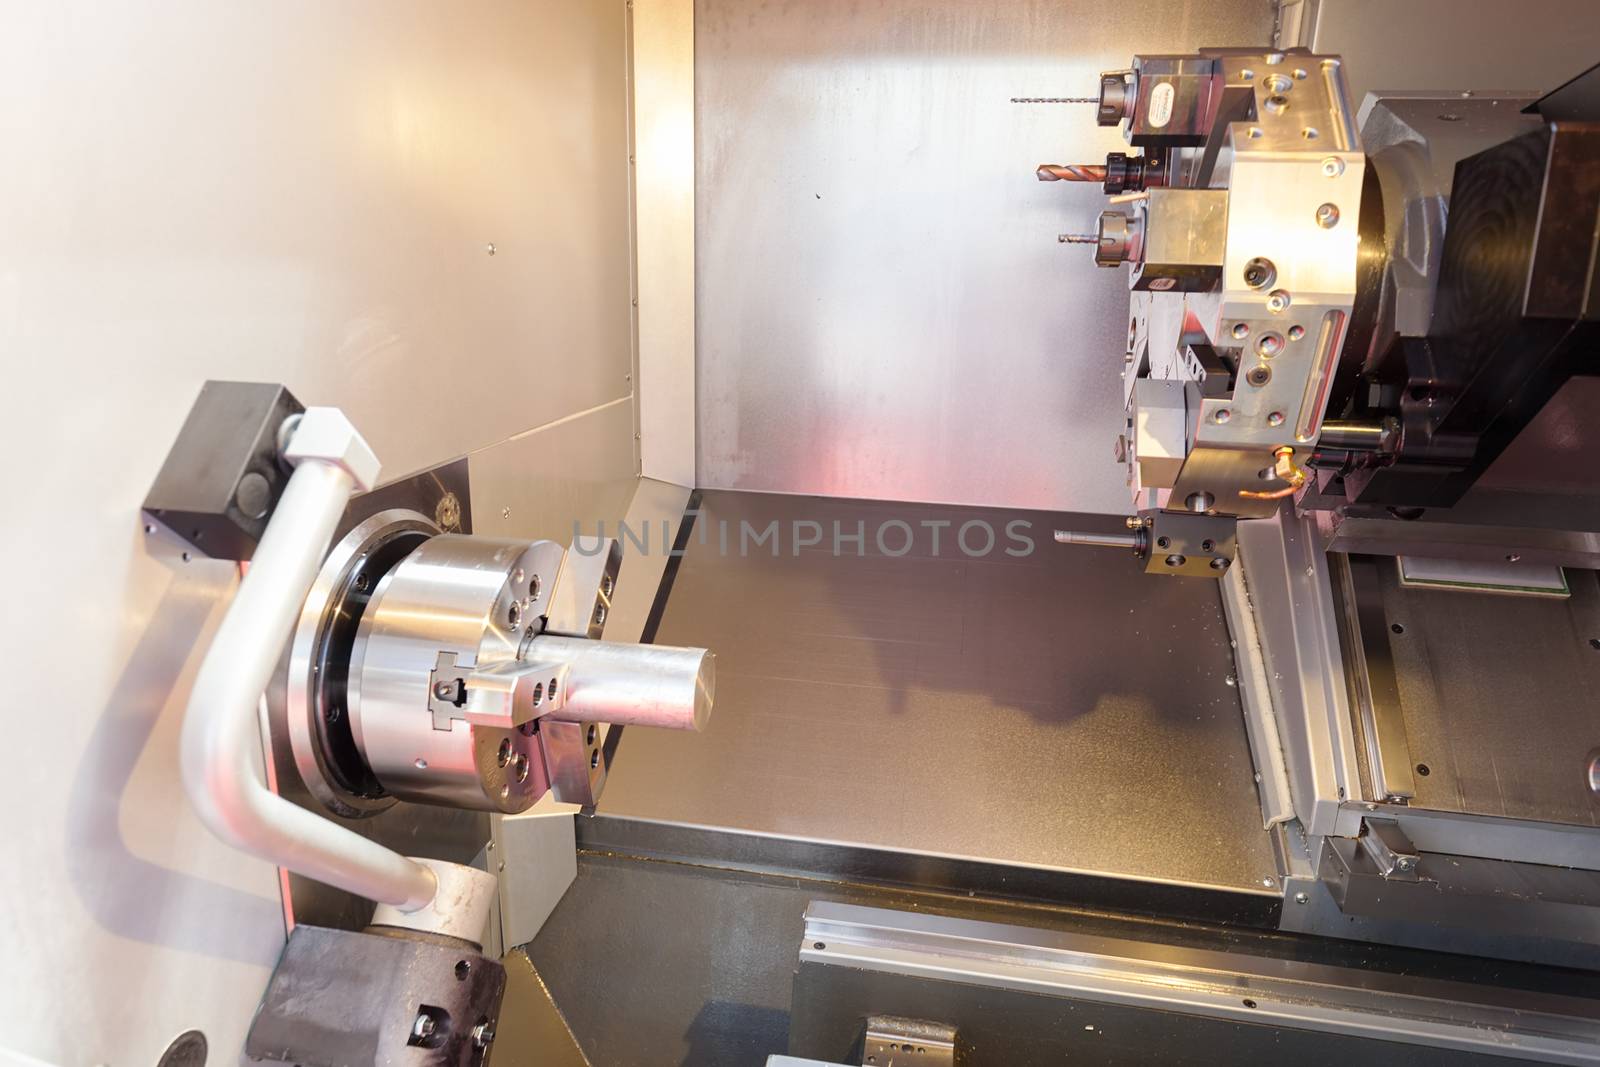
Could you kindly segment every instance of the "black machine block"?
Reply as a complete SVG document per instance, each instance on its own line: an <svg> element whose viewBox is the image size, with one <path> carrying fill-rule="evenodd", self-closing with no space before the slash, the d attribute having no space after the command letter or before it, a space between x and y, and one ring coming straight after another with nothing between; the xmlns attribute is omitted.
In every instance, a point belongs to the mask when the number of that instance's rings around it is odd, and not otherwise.
<svg viewBox="0 0 1600 1067"><path fill-rule="evenodd" d="M1594 268L1600 255L1600 122L1554 122L1461 161L1456 167L1432 321L1426 338L1402 338L1405 372L1398 385L1402 444L1394 464L1355 472L1345 478L1345 493L1352 503L1436 507L1452 507L1572 377L1600 374L1600 297Z"/></svg>
<svg viewBox="0 0 1600 1067"><path fill-rule="evenodd" d="M301 925L292 931L249 1030L244 1051L255 1062L283 1062L309 1067L400 1065L407 1067L481 1067L494 1037L494 1026L506 985L505 967L463 942L439 936L426 941L402 931L356 932Z"/></svg>
<svg viewBox="0 0 1600 1067"><path fill-rule="evenodd" d="M291 472L279 461L278 434L285 420L304 411L304 407L282 384L206 381L145 500L142 509L210 558L249 560Z"/></svg>

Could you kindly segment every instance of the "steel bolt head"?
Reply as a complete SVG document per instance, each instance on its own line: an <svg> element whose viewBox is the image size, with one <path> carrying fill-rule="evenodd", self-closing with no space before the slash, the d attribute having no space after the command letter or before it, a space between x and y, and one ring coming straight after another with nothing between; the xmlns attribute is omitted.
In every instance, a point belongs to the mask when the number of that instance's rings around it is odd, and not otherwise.
<svg viewBox="0 0 1600 1067"><path fill-rule="evenodd" d="M434 695L437 699L444 700L452 699L454 692L454 687L449 681L440 681L435 684L433 690Z"/></svg>
<svg viewBox="0 0 1600 1067"><path fill-rule="evenodd" d="M1323 161L1322 166L1322 172L1326 177L1335 178L1343 174L1345 167L1343 160L1338 157L1330 156Z"/></svg>
<svg viewBox="0 0 1600 1067"><path fill-rule="evenodd" d="M417 1015L412 1028L412 1035L417 1038L426 1038L434 1034L437 1028L437 1020L430 1014L424 1012Z"/></svg>
<svg viewBox="0 0 1600 1067"><path fill-rule="evenodd" d="M474 1027L471 1033L473 1044L480 1049L486 1048L493 1042L496 1036L492 1024L486 1023L480 1023Z"/></svg>

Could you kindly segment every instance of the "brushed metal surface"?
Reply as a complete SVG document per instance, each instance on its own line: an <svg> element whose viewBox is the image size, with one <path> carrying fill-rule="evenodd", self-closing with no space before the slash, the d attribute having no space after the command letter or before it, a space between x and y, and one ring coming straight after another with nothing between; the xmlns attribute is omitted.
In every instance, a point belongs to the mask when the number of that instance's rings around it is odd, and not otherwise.
<svg viewBox="0 0 1600 1067"><path fill-rule="evenodd" d="M1283 0L1279 46L1300 45L1343 56L1355 103L1372 90L1551 90L1591 66L1600 47L1600 21L1590 0L1436 0Z"/></svg>
<svg viewBox="0 0 1600 1067"><path fill-rule="evenodd" d="M1057 244L1055 234L1088 226L1104 205L1097 186L1035 179L1040 161L1099 162L1107 151L1126 149L1117 131L1096 127L1093 107L1012 105L1009 97L1091 93L1101 70L1127 67L1133 53L1266 44L1272 33L1273 5L1265 0L1141 0L1113 5L1091 0L817 0L698 0L696 33L699 484L704 487L1121 513L1128 497L1111 447L1123 423L1118 381L1126 348L1127 292L1120 272L1099 270L1083 250Z"/></svg>
<svg viewBox="0 0 1600 1067"><path fill-rule="evenodd" d="M1089 517L708 491L682 559L657 637L662 642L710 646L718 653L719 706L704 734L627 731L599 808L602 814L1259 892L1275 889L1276 863L1261 821L1228 639L1214 582L1149 581L1137 559L1115 550L1054 545L1048 531ZM828 543L792 553L786 531L779 556L764 547L739 555L739 522L762 528L772 522L867 524L866 555L833 556ZM997 525L1030 520L1037 551L1028 557L1008 557L1000 547L975 560L951 546L962 523L981 519ZM896 558L874 550L873 527L893 521L952 521L938 556L925 536L912 553ZM730 554L722 555L718 530L730 523Z"/></svg>
<svg viewBox="0 0 1600 1067"><path fill-rule="evenodd" d="M1400 581L1396 561L1379 558L1375 576L1391 651L1406 739L1416 766L1414 805L1426 808L1600 827L1600 799L1588 789L1587 762L1600 734L1594 696L1600 689L1600 596L1595 572L1572 570L1570 598L1556 599L1405 586Z"/></svg>
<svg viewBox="0 0 1600 1067"><path fill-rule="evenodd" d="M640 471L646 476L690 487L695 484L696 443L695 392L695 0L631 0L633 142L635 191L634 224L637 271L637 396Z"/></svg>
<svg viewBox="0 0 1600 1067"><path fill-rule="evenodd" d="M0 124L7 146L0 191L0 362L16 404L0 435L20 507L1 535L7 594L0 635L42 675L73 680L47 713L19 686L3 704L17 758L0 791L18 818L0 892L9 955L0 986L0 1046L52 1063L155 1063L176 1033L203 1029L216 1062L232 1062L285 936L278 872L219 843L196 821L178 783L176 734L193 672L238 578L235 566L182 558L183 547L142 531L137 509L205 378L285 382L303 401L344 407L395 478L627 395L630 351L625 3L487 2L470 7L404 3L67 3L6 3L0 42ZM620 478L632 481L631 420L623 400Z"/></svg>

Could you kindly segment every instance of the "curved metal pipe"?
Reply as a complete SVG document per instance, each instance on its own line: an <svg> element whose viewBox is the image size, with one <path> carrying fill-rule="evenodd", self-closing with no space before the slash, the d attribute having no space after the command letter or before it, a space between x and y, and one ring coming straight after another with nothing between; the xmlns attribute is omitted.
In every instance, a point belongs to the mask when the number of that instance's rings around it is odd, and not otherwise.
<svg viewBox="0 0 1600 1067"><path fill-rule="evenodd" d="M432 870L277 795L266 786L259 763L259 704L354 486L376 481L378 463L352 426L336 408L312 408L304 414L284 454L298 462L194 681L181 730L181 765L184 788L201 819L221 840L273 863L356 894L409 911L425 907L435 895L437 882Z"/></svg>

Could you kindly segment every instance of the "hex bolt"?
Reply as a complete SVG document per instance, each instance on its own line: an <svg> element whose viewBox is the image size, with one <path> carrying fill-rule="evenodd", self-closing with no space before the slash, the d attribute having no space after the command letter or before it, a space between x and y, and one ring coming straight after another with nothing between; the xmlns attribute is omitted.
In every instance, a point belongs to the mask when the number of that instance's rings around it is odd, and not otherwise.
<svg viewBox="0 0 1600 1067"><path fill-rule="evenodd" d="M426 1012L421 1012L415 1018L411 1032L413 1037L419 1040L427 1039L435 1033L437 1028L437 1021L434 1016Z"/></svg>
<svg viewBox="0 0 1600 1067"><path fill-rule="evenodd" d="M1295 903L1302 905L1308 904L1309 900L1309 896L1305 891L1295 893L1294 898Z"/></svg>
<svg viewBox="0 0 1600 1067"><path fill-rule="evenodd" d="M491 1023L478 1023L471 1032L472 1041L475 1047L479 1049L487 1048L495 1039L495 1032Z"/></svg>

